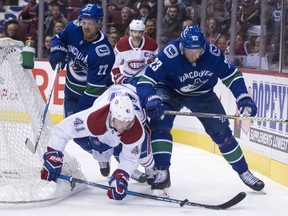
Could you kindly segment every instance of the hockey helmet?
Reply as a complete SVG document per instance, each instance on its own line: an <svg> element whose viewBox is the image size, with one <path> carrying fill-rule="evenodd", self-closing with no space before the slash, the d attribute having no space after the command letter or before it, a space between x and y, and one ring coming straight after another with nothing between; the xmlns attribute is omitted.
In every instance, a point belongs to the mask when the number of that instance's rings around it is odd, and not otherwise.
<svg viewBox="0 0 288 216"><path fill-rule="evenodd" d="M88 19L93 19L97 21L102 21L103 17L103 12L102 7L98 4L87 4L81 9L79 17L81 19L85 18Z"/></svg>
<svg viewBox="0 0 288 216"><path fill-rule="evenodd" d="M135 115L135 113L132 101L131 100L127 95L117 95L111 100L110 105L110 109L111 119L116 119L125 122L130 122L134 121Z"/></svg>
<svg viewBox="0 0 288 216"><path fill-rule="evenodd" d="M130 30L139 31L144 31L145 27L145 25L142 20L132 20L130 24L129 25Z"/></svg>
<svg viewBox="0 0 288 216"><path fill-rule="evenodd" d="M205 38L203 33L201 29L198 25L193 25L185 27L181 34L180 41L182 45L184 48L193 49L198 49L203 48L203 47L205 43Z"/></svg>

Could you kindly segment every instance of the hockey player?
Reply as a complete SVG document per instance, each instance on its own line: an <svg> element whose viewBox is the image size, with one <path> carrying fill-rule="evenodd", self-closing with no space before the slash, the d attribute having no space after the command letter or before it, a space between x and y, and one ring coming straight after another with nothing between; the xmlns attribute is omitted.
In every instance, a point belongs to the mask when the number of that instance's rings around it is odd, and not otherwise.
<svg viewBox="0 0 288 216"><path fill-rule="evenodd" d="M118 84L121 83L130 83L135 86L139 77L142 76L145 70L144 70L158 52L158 45L153 39L148 36L144 35L145 24L140 20L132 20L129 26L129 32L130 36L127 36L120 39L116 45L114 49L116 58L112 71L114 78L114 83Z"/></svg>
<svg viewBox="0 0 288 216"><path fill-rule="evenodd" d="M135 86L140 76L142 76L148 64L152 62L152 60L157 53L158 55L158 46L156 42L151 38L147 36L144 36L145 25L142 20L132 20L129 26L129 32L130 36L124 37L118 41L114 49L116 59L113 67L112 71L114 78L114 83L117 84L129 83ZM136 169L130 177L141 183L145 182L145 174Z"/></svg>
<svg viewBox="0 0 288 216"><path fill-rule="evenodd" d="M241 114L248 112L250 116L255 116L257 112L257 108L252 98L248 95L242 74L235 66L230 64L224 56L220 49L213 45L205 41L204 35L198 26L188 26L182 31L180 39L171 42L165 46L154 61L146 70L144 75L140 79L137 85L137 92L143 106L146 110L147 116L151 118L150 125L152 132L152 146L157 174L156 178L150 187L154 190L161 190L170 187L170 176L169 169L172 151L172 137L170 132L172 127L175 116L163 116L163 110L174 110L178 111L184 106L194 112L202 112L224 114L226 113L218 97L213 91L213 89L217 82L218 78L230 89L236 99L237 106ZM259 191L264 188L264 183L250 172L242 151L231 131L229 127L229 123L227 119L202 118L198 118L204 127L206 132L218 146L223 156L232 167L239 175L241 180L248 186L254 190Z"/></svg>
<svg viewBox="0 0 288 216"><path fill-rule="evenodd" d="M103 12L102 8L97 4L88 4L80 10L79 19L71 22L65 27L65 29L53 37L51 41L51 52L49 57L49 61L53 69L55 69L57 63L61 61L63 69L67 62L67 65L64 103L65 117L66 117L74 113L91 107L95 99L103 93L111 83L111 76L110 72L115 61L115 56L112 48L106 36L100 30L102 26Z"/></svg>
<svg viewBox="0 0 288 216"><path fill-rule="evenodd" d="M67 25L65 29L53 37L51 41L51 51L49 57L49 61L53 69L55 69L57 63L62 62L62 70L67 62L66 73L66 79L64 93L64 112L66 117L74 113L91 107L95 99L96 99L106 90L109 85L113 84L111 77L111 70L115 60L115 56L112 48L106 36L100 30L102 26L103 12L102 8L97 4L88 4L80 10L79 19L71 22ZM84 138L73 140L87 151L92 150L88 144L88 137Z"/></svg>
<svg viewBox="0 0 288 216"><path fill-rule="evenodd" d="M44 162L41 172L41 178L50 181L55 181L61 172L63 160L63 152L68 141L74 138L78 138L90 136L91 138L92 153L94 158L99 161L108 161L112 155L113 151L121 149L119 156L119 163L117 168L113 173L109 180L109 184L116 183L115 189L108 190L107 194L110 199L121 200L126 196L125 190L127 190L129 177L133 171L137 168L139 161L147 169L152 170L154 166L154 162L152 154L147 148L150 143L150 138L146 124L146 115L141 106L137 94L130 89L121 85L113 85L95 101L92 107L69 116L53 128L52 133L48 142L47 152L43 154ZM146 150L143 151L143 148L146 144Z"/></svg>

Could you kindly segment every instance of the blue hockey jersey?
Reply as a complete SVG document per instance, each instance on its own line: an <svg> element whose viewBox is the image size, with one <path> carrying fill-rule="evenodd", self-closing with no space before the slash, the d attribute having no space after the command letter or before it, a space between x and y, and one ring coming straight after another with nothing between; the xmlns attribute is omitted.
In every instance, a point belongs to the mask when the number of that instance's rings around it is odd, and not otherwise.
<svg viewBox="0 0 288 216"><path fill-rule="evenodd" d="M59 49L68 50L67 74L66 75L66 86L75 97L79 98L78 111L91 107L95 99L99 97L112 83L111 74L111 70L115 60L115 56L112 48L106 36L101 31L99 38L93 42L87 42L83 40L82 28L77 20L75 20L67 25L64 30L52 38L51 43L51 49Z"/></svg>
<svg viewBox="0 0 288 216"><path fill-rule="evenodd" d="M146 70L144 75L140 79L137 84L137 92L142 102L142 106L146 98L150 95L155 94L155 87L159 84L164 84L178 93L185 96L196 96L204 94L213 90L219 79L230 89L235 97L236 98L243 93L247 93L247 89L241 72L233 65L229 64L228 60L224 56L220 49L214 45L207 42L204 47L204 52L197 61L196 63L192 64L186 60L181 47L180 40L175 40L166 45L159 53L155 59Z"/></svg>

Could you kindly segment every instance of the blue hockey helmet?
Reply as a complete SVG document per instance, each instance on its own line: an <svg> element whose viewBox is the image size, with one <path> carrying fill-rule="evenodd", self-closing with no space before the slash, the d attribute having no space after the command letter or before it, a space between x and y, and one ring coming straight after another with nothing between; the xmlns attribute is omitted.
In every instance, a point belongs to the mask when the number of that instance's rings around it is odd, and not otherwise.
<svg viewBox="0 0 288 216"><path fill-rule="evenodd" d="M203 47L205 43L205 38L203 33L201 29L198 25L192 25L184 28L184 29L181 33L180 41L182 45L184 48L193 49L198 49L203 48Z"/></svg>
<svg viewBox="0 0 288 216"><path fill-rule="evenodd" d="M85 18L88 19L93 19L97 21L102 21L103 19L103 11L102 7L98 4L87 4L81 9L79 17L81 19Z"/></svg>

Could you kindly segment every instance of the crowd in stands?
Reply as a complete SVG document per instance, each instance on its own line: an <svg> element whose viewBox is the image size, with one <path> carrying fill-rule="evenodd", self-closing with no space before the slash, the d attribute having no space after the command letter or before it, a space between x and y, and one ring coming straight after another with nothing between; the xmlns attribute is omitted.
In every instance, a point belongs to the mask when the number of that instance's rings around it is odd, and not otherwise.
<svg viewBox="0 0 288 216"><path fill-rule="evenodd" d="M230 46L229 39L231 31L236 31L236 41L234 45L235 54L239 56L253 56L254 60L257 52L259 57L259 40L261 29L260 21L261 9L261 1L257 0L238 0L238 16L237 29L234 30L230 29L231 17L232 0L207 0L206 15L206 23L205 36L208 41L221 49L224 53L228 55ZM108 0L107 14L108 24L106 33L113 46L120 38L129 34L128 26L132 19L142 19L146 25L145 34L156 40L157 0ZM201 0L164 0L164 4L162 28L161 47L170 41L179 37L181 31L185 26L195 24L200 25L201 5ZM45 42L47 36L51 37L65 27L68 22L77 18L80 10L87 3L101 3L101 0L81 0L77 1L65 0L45 0L45 21L44 19ZM24 5L22 12L18 15L18 20L9 20L5 23L4 32L0 33L0 37L5 36L24 41L31 36L36 42L37 36L37 26L39 6L36 0L27 0L27 5ZM265 28L266 40L265 51L262 57L271 65L276 64L279 58L280 25L281 15L281 0L267 0L268 6L265 13L267 13L267 28ZM257 65L251 65L255 61L251 61L248 67L257 68ZM45 56L47 56L47 50L45 50ZM244 62L239 63L240 67ZM2 5L0 3L0 12ZM2 4L6 1L1 1Z"/></svg>

